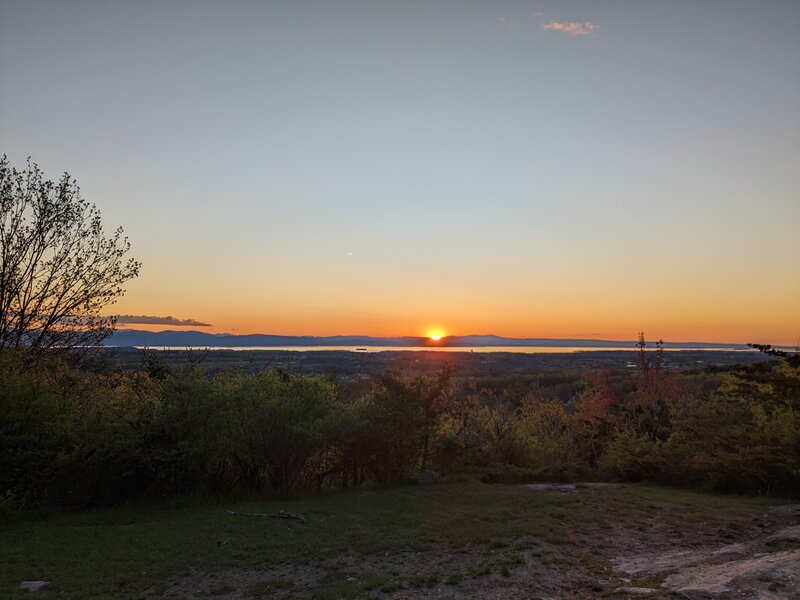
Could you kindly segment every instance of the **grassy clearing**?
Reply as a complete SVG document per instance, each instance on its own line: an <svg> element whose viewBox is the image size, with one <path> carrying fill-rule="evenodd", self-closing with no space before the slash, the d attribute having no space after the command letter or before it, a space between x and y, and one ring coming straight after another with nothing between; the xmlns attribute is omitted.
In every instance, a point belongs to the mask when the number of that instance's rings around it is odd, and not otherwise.
<svg viewBox="0 0 800 600"><path fill-rule="evenodd" d="M579 535L601 535L623 521L645 527L654 517L684 528L713 521L718 528L736 522L771 501L763 499L716 496L644 486L618 486L582 489L575 493L536 492L520 487L461 482L384 490L358 491L284 502L270 501L218 504L174 503L169 507L138 503L78 513L16 515L0 527L0 597L25 597L19 586L22 580L46 580L52 582L36 598L103 598L182 597L172 587L175 581L202 578L204 596L269 597L279 594L300 597L333 598L366 596L398 590L453 585L492 574L507 578L529 557L565 569L583 557L581 549L570 544ZM283 510L304 515L306 522L230 515L227 511L269 513ZM396 567L421 555L427 558L419 568ZM303 582L295 576L298 564L314 576ZM224 574L234 572L243 574L235 585ZM602 571L605 565L586 563L584 568ZM382 561L380 568L365 568L376 561Z"/></svg>

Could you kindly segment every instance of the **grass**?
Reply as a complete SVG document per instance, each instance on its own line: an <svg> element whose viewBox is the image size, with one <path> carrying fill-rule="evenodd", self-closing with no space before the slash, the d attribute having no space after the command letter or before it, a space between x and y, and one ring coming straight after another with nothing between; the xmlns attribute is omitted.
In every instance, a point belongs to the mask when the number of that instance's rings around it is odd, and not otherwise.
<svg viewBox="0 0 800 600"><path fill-rule="evenodd" d="M143 502L76 513L15 515L0 526L0 598L26 597L20 586L22 580L46 580L52 583L35 597L87 599L169 597L175 581L201 578L208 598L234 592L226 573L242 573L244 597L272 597L278 592L313 598L348 598L401 589L450 585L495 573L507 578L523 562L521 551L540 556L548 554L539 545L565 544L575 531L602 529L620 519L642 519L662 512L688 524L728 513L733 518L768 500L714 496L653 487L627 486L591 489L572 494L534 492L520 487L463 482L383 490L357 491L283 502L270 501L221 504L191 503L166 507ZM470 562L464 553L464 568L454 569L449 564L428 564L412 575L389 569L364 567L372 561L381 561L444 549L455 556L477 548L480 559ZM283 510L304 515L306 522L231 515L226 511L268 513ZM313 575L305 582L287 574L299 564Z"/></svg>

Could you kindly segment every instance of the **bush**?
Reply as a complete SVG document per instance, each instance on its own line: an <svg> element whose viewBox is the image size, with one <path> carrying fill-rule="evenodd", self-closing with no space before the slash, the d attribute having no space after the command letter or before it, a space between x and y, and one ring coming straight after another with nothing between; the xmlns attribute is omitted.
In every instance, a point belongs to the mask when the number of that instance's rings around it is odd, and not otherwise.
<svg viewBox="0 0 800 600"><path fill-rule="evenodd" d="M645 480L656 481L663 479L661 475L664 465L661 447L661 442L653 440L650 436L637 433L633 430L627 428L620 431L613 440L606 448L599 460L599 467L602 473L607 477L614 480L631 481L641 481Z"/></svg>
<svg viewBox="0 0 800 600"><path fill-rule="evenodd" d="M424 377L414 379L400 376L384 375L376 380L367 395L354 405L357 416L356 420L360 454L356 458L357 462L363 464L379 484L386 484L412 480L421 467L436 423L436 414L432 406L436 393L430 380Z"/></svg>
<svg viewBox="0 0 800 600"><path fill-rule="evenodd" d="M0 389L0 490L12 494L19 504L32 504L48 499L71 505L80 505L103 501L114 501L126 497L139 481L136 472L137 453L135 432L131 427L127 412L132 405L121 389L105 388L96 377L70 369L58 362L47 362L37 372L19 370L13 354L0 352L0 374L3 384Z"/></svg>
<svg viewBox="0 0 800 600"><path fill-rule="evenodd" d="M340 410L336 403L332 386L319 377L287 375L279 372L268 372L249 376L219 377L216 381L221 397L231 413L229 435L231 440L230 459L238 480L252 490L268 488L286 492L297 486L301 481L316 481L326 474L327 466L325 459L333 430L338 420Z"/></svg>

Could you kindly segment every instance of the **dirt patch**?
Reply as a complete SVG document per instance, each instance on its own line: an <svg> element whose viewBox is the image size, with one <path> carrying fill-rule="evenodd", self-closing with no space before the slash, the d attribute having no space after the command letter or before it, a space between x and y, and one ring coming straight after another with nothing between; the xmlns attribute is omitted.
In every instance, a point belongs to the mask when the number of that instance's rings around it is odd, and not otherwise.
<svg viewBox="0 0 800 600"><path fill-rule="evenodd" d="M693 592L717 595L727 592L748 590L760 598L785 598L785 592L799 592L796 579L800 574L800 550L769 553L747 559L732 561L714 565L703 564L682 569L666 578L662 584L665 588L679 592Z"/></svg>
<svg viewBox="0 0 800 600"><path fill-rule="evenodd" d="M448 546L438 544L423 550L398 548L385 552L368 554L353 552L326 559L266 566L257 570L229 570L216 573L189 573L145 594L144 598L247 600L259 598L367 598L400 600L423 599L482 599L647 598L795 599L800 600L800 506L725 508L687 498L686 506L675 502L628 500L628 488L581 484L539 484L528 487L534 493L551 494L563 501L563 518L570 531L561 541L526 535L479 544ZM573 516L593 511L591 519L577 520Z"/></svg>
<svg viewBox="0 0 800 600"><path fill-rule="evenodd" d="M800 598L800 550L795 547L800 537L800 525L784 526L789 522L800 520L800 506L781 506L753 519L741 532L743 541L719 546L709 545L694 549L677 549L647 554L629 555L613 558L613 571L660 581L660 588L691 598L705 598L709 597L775 599Z"/></svg>

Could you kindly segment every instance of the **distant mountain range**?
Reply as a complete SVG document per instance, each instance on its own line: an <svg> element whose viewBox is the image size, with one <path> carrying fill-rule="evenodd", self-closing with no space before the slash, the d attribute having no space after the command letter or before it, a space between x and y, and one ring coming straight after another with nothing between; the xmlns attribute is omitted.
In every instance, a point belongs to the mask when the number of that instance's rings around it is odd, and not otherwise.
<svg viewBox="0 0 800 600"><path fill-rule="evenodd" d="M156 348L161 347L260 347L360 346L437 347L557 347L634 348L635 341L584 339L524 338L510 338L492 335L447 336L436 342L426 337L407 336L401 337L377 337L350 335L324 336L287 336L263 334L214 334L198 331L177 331L173 330L154 332L135 330L118 330L106 341L106 345L122 347L143 346ZM705 348L746 349L746 344L696 342L664 342L664 348L701 349Z"/></svg>

